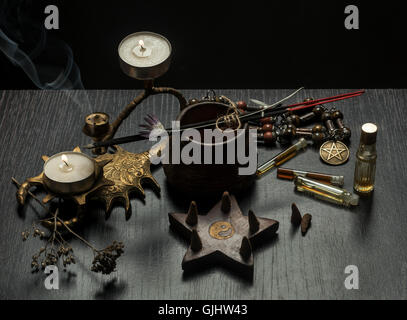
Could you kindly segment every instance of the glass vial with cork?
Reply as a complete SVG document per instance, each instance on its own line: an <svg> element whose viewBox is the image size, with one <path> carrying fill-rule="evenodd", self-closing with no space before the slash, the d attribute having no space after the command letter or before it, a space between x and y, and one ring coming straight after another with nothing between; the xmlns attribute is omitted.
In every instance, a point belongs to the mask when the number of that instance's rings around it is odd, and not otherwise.
<svg viewBox="0 0 407 320"><path fill-rule="evenodd" d="M377 126L372 123L365 123L362 127L361 131L360 144L358 150L356 154L356 160L354 178L354 189L358 194L363 195L370 195L374 188L377 152L376 154L376 146Z"/></svg>

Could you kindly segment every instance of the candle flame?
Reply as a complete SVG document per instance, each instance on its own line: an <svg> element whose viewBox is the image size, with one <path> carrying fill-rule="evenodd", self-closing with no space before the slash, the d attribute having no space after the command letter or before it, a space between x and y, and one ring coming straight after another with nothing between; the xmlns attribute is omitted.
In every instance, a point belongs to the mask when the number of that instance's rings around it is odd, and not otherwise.
<svg viewBox="0 0 407 320"><path fill-rule="evenodd" d="M143 48L144 50L144 41L143 40L139 40L139 42L138 42L142 50Z"/></svg>
<svg viewBox="0 0 407 320"><path fill-rule="evenodd" d="M64 153L61 157L61 159L68 167L68 158Z"/></svg>

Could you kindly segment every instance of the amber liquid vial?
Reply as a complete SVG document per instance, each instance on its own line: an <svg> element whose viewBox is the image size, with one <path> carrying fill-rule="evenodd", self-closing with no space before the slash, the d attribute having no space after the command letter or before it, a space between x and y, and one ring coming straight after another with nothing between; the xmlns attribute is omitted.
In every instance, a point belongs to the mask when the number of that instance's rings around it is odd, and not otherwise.
<svg viewBox="0 0 407 320"><path fill-rule="evenodd" d="M278 166L284 163L298 154L298 153L301 149L305 149L307 147L307 143L305 139L301 138L299 141L280 153L271 159L260 166L258 168L256 172L257 177L260 177L273 168Z"/></svg>
<svg viewBox="0 0 407 320"><path fill-rule="evenodd" d="M358 193L362 195L370 195L374 188L376 165L376 161L377 155L376 150L376 146L377 126L372 123L367 123L362 126L361 134L360 143L358 150L356 154L356 160L354 178L354 190Z"/></svg>
<svg viewBox="0 0 407 320"><path fill-rule="evenodd" d="M297 191L312 195L316 198L333 203L347 207L354 206L358 205L359 197L358 195L353 194L346 190L335 186L329 185L325 183L305 177L301 176L297 176L294 180L295 185Z"/></svg>

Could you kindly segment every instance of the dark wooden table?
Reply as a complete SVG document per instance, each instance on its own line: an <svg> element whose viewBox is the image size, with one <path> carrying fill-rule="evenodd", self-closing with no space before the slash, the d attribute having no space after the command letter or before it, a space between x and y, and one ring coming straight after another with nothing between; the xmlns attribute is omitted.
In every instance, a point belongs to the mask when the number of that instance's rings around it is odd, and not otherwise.
<svg viewBox="0 0 407 320"><path fill-rule="evenodd" d="M181 261L188 244L169 230L168 212L185 212L188 206L181 195L175 195L166 184L162 168L155 168L154 175L162 187L161 199L150 189L146 189L145 203L135 197L131 200L133 215L126 223L123 207L115 207L110 219L105 221L101 208L96 208L90 212L92 222L79 232L98 247L102 248L114 240L125 242L125 254L119 259L117 272L107 277L89 271L93 253L76 240L71 241L79 261L68 273L60 272L60 289L49 291L44 288L44 273L30 274L31 255L42 245L37 239L21 242L21 233L44 211L31 199L24 210L18 210L12 176L21 181L42 172L42 154L50 155L90 142L81 131L84 115L94 111L106 111L113 117L136 95L137 91L0 91L1 192L0 257L1 261L0 297L4 299L98 299L102 298L127 299L327 299L407 298L407 214L405 205L407 168L405 161L407 146L405 138L407 90L371 90L361 97L335 104L345 115L345 122L352 128L351 160L343 166L331 167L320 162L317 150L310 149L288 162L285 166L344 175L346 189L352 189L355 154L359 142L360 126L366 122L376 122L379 128L376 188L373 197L352 210L342 208L295 193L292 183L276 179L275 172L258 181L250 195L240 199L240 205L245 214L251 207L258 216L273 218L280 222L278 237L270 243L255 251L255 267L253 281L246 281L223 269L215 268L187 277L182 274ZM154 113L168 125L178 112L177 101L171 96L160 95L149 98L123 125L116 136L136 133L145 112ZM292 90L225 90L218 92L235 100L252 97L272 103ZM313 214L312 227L304 238L290 227L290 204L295 201L302 212ZM344 268L349 265L356 265L359 270L359 290L346 290ZM322 97L349 91L345 90L305 90L294 101L300 101L307 96ZM148 149L149 141L124 145L129 151L140 152ZM280 151L280 147L260 150L259 161L263 161ZM184 90L187 98L204 96L205 91Z"/></svg>

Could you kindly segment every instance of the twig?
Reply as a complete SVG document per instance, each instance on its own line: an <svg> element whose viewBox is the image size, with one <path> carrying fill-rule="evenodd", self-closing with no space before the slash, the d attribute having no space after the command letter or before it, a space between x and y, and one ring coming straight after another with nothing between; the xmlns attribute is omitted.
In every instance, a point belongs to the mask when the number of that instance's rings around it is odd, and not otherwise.
<svg viewBox="0 0 407 320"><path fill-rule="evenodd" d="M45 209L48 211L46 212L50 212L48 207L30 191L28 189L28 194L35 200ZM14 177L10 178L12 179L13 183L15 183L17 187L20 187L21 185Z"/></svg>
<svg viewBox="0 0 407 320"><path fill-rule="evenodd" d="M57 220L70 232L94 251L99 252L99 250L98 250L87 241L76 233L70 228L68 227L62 219L57 216L58 208L56 212L57 213L52 213L46 205L36 196L30 191L28 191L28 194L42 206L47 212L48 213L52 215L54 220L54 229L55 231L57 225L56 220ZM22 185L13 177L12 176L12 181L18 186L16 187L20 187Z"/></svg>

